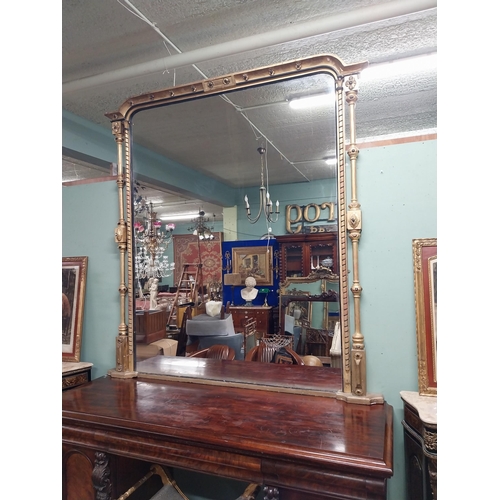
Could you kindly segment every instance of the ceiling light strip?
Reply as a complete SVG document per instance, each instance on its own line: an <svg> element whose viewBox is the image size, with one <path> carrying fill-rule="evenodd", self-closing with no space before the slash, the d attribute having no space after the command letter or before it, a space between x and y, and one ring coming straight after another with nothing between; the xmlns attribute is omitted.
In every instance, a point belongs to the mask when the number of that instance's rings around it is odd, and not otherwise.
<svg viewBox="0 0 500 500"><path fill-rule="evenodd" d="M135 15L141 19L154 29L178 54L183 54L181 50L156 26L156 23L151 22L147 17L128 0L123 1L131 8L129 10ZM301 175L308 181L310 180L299 170L295 167L291 161L287 159L285 155L263 134L243 112L244 108L240 108L235 104L224 94L220 94L219 97L220 97L235 108L247 120L254 130L258 131L261 136L266 139L266 142L274 148L278 153L284 159L297 170L297 172ZM209 77L201 71L194 63L192 66L205 80ZM274 103L246 108L247 109L255 109L258 107L272 106Z"/></svg>
<svg viewBox="0 0 500 500"><path fill-rule="evenodd" d="M260 33L239 39L211 45L191 51L122 68L97 75L63 83L62 88L63 94L114 83L133 78L210 60L227 56L244 53L248 51L328 33L376 22L395 17L411 14L425 10L437 8L437 0L397 0L328 16L327 16L263 33Z"/></svg>

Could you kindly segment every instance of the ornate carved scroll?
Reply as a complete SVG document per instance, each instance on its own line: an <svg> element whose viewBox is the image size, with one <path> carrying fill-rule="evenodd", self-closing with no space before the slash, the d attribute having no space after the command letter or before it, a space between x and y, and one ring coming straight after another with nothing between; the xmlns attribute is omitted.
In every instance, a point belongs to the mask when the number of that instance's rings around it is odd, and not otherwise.
<svg viewBox="0 0 500 500"><path fill-rule="evenodd" d="M111 491L112 485L109 477L110 475L109 460L107 455L102 452L96 452L95 457L94 468L92 474L92 482L96 492L96 500L111 500Z"/></svg>

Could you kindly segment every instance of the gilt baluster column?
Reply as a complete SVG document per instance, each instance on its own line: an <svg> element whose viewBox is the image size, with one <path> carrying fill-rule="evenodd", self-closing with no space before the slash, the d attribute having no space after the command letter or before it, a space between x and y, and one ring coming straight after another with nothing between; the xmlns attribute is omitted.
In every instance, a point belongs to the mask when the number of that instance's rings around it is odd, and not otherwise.
<svg viewBox="0 0 500 500"><path fill-rule="evenodd" d="M359 152L356 142L355 105L358 98L357 81L354 76L350 76L345 82L346 90L346 101L349 108L350 130L350 144L347 150L351 167L351 201L348 206L347 217L348 234L352 245L352 269L353 273L351 291L353 296L354 312L354 332L352 338L352 376L351 381L353 394L357 396L366 396L366 354L363 335L361 331L360 312L360 300L362 289L359 280L359 263L358 258L359 244L362 228L362 219L361 208L357 196L356 164Z"/></svg>
<svg viewBox="0 0 500 500"><path fill-rule="evenodd" d="M107 372L111 377L130 378L137 376L137 372L133 372L133 353L132 336L126 323L126 304L128 289L126 280L127 260L127 248L131 247L131 235L125 217L125 206L129 211L130 203L130 178L125 179L123 164L123 150L125 149L126 163L130 163L130 150L129 131L124 120L112 121L112 130L117 146L118 159L117 176L119 211L119 220L115 232L115 238L120 254L120 282L119 286L120 302L120 319L116 341L116 368ZM127 193L125 205L124 189ZM130 167L125 170L130 173Z"/></svg>

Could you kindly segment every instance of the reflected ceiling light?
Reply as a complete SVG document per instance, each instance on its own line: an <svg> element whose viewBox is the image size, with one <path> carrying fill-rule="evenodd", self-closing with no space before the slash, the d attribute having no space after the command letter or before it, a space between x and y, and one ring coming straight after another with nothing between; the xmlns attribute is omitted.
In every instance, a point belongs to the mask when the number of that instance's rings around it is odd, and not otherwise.
<svg viewBox="0 0 500 500"><path fill-rule="evenodd" d="M196 225L194 227L188 228L188 231L193 231L193 236L198 236L199 240L213 240L215 235L211 234L215 227L208 228L205 224L209 222L209 218L205 217L205 212L202 210L200 210L198 216L191 221ZM214 221L215 219L215 213L214 215Z"/></svg>
<svg viewBox="0 0 500 500"><path fill-rule="evenodd" d="M243 197L246 205L247 217L248 221L252 224L256 223L260 218L261 214L265 214L267 222L274 223L278 221L279 215L279 200L276 201L276 210L273 212L273 203L268 190L267 159L267 153L266 148L260 146L257 150L261 157L261 178L259 212L255 218L251 217L250 207L247 194ZM264 165L265 163L266 177L266 187L264 184ZM276 214L276 219L272 218L273 214Z"/></svg>
<svg viewBox="0 0 500 500"><path fill-rule="evenodd" d="M325 158L325 160L324 160L327 165L336 165L337 161L336 158Z"/></svg>
<svg viewBox="0 0 500 500"><path fill-rule="evenodd" d="M333 103L333 93L327 93L325 94L320 94L299 98L290 100L289 103L290 108L295 109L302 109L324 105Z"/></svg>
<svg viewBox="0 0 500 500"><path fill-rule="evenodd" d="M200 214L197 212L187 212L189 213L183 212L185 213L171 214L165 214L160 216L161 221L162 220L186 220L191 219Z"/></svg>
<svg viewBox="0 0 500 500"><path fill-rule="evenodd" d="M395 77L411 73L417 73L435 69L437 66L437 54L435 51L434 53L394 60L389 62L370 65L366 69L361 72L360 77L363 81L368 81L385 78Z"/></svg>
<svg viewBox="0 0 500 500"><path fill-rule="evenodd" d="M166 224L162 231L162 224L156 217L156 212L154 211L153 202L148 204L142 205L140 212L147 212L141 223L139 213L136 213L134 225L134 239L136 247L135 264L135 273L136 277L139 281L139 294L141 298L143 297L140 279L144 279L151 280L155 278L161 278L170 276L174 270L175 264L169 263L168 256L164 254L166 249L172 240L172 234L176 224Z"/></svg>

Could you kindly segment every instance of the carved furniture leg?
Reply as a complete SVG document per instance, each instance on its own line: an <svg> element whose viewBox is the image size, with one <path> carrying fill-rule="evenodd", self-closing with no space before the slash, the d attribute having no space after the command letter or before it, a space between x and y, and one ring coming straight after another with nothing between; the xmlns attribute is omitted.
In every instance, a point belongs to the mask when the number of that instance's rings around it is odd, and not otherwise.
<svg viewBox="0 0 500 500"><path fill-rule="evenodd" d="M111 487L109 461L108 456L102 452L96 452L95 457L94 468L92 474L92 482L96 492L95 500L111 500Z"/></svg>

